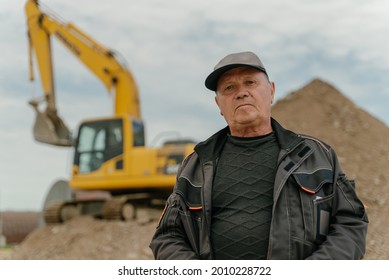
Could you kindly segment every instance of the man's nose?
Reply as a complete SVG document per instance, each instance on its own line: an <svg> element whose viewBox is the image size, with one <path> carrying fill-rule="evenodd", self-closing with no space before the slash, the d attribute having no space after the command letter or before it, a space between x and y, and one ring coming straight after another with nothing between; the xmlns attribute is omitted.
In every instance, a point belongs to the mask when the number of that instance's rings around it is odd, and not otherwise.
<svg viewBox="0 0 389 280"><path fill-rule="evenodd" d="M240 88L239 86L236 97L238 99L244 98L249 96L248 90L245 87L241 86Z"/></svg>

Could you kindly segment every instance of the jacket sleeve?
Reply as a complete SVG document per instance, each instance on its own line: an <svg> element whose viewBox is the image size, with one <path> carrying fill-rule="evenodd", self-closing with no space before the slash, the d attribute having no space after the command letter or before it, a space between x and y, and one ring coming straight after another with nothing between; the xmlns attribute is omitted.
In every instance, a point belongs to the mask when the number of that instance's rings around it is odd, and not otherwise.
<svg viewBox="0 0 389 280"><path fill-rule="evenodd" d="M156 260L194 260L199 259L199 257L191 246L183 224L181 212L183 212L184 204L181 197L176 193L178 180L173 192L168 199L164 210L158 224L154 235L151 241L150 246ZM177 173L177 179L178 178L186 166L193 154L185 158Z"/></svg>
<svg viewBox="0 0 389 280"><path fill-rule="evenodd" d="M173 193L168 200L164 211L161 217L155 233L150 244L150 248L152 249L155 260L192 260L199 259L197 254L193 250L189 243L184 230L179 212L179 199L175 193Z"/></svg>
<svg viewBox="0 0 389 280"><path fill-rule="evenodd" d="M358 197L355 191L355 186L353 182L349 181L345 175L341 170L335 154L333 150L331 151L334 161L335 172L334 183L334 194L331 217L329 226L329 230L326 239L308 259L356 259L362 259L365 253L367 228L368 226L368 220L364 206Z"/></svg>

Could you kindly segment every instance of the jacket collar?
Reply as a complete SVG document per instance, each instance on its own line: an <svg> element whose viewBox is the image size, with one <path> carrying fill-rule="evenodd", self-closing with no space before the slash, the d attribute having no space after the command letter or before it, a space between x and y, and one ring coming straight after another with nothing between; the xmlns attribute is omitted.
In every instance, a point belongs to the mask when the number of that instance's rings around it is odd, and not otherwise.
<svg viewBox="0 0 389 280"><path fill-rule="evenodd" d="M199 157L202 162L212 161L218 158L225 143L227 139L227 135L231 132L228 126L227 126L210 137L206 140L200 143L195 146L195 150ZM292 150L296 146L303 140L299 135L282 127L277 121L272 118L271 123L272 127L275 132L277 139L281 149L285 151L286 153Z"/></svg>
<svg viewBox="0 0 389 280"><path fill-rule="evenodd" d="M300 135L297 134L291 131L286 129L280 125L277 121L272 118L271 123L272 127L276 134L277 139L281 149L287 151L287 152L291 150L301 142L303 141L303 140Z"/></svg>

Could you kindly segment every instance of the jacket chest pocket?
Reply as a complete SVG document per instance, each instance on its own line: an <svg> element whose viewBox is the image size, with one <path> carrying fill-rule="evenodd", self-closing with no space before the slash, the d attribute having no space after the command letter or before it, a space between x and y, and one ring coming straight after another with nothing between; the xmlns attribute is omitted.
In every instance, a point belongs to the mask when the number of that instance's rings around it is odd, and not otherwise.
<svg viewBox="0 0 389 280"><path fill-rule="evenodd" d="M327 235L329 231L329 226L331 217L332 207L332 199L334 195L332 194L322 198L316 198L313 202L313 223L315 235L315 242L321 243L325 240Z"/></svg>
<svg viewBox="0 0 389 280"><path fill-rule="evenodd" d="M187 211L179 211L181 219L188 241L194 252L198 255L200 259L206 258L207 259L210 254L210 250L205 223L205 218L204 220L202 208L199 208L194 209L190 209Z"/></svg>
<svg viewBox="0 0 389 280"><path fill-rule="evenodd" d="M325 240L329 230L334 193L333 186L333 173L331 169L326 169L317 169L313 171L305 172L300 171L293 173L293 177L298 186L298 190L301 207L301 214L304 226L304 240L317 244L321 244Z"/></svg>

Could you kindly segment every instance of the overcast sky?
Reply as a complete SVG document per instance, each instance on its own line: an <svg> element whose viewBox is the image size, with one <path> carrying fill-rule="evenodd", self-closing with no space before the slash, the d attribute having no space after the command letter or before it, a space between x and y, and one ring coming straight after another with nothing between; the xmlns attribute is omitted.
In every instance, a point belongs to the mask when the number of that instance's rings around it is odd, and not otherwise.
<svg viewBox="0 0 389 280"><path fill-rule="evenodd" d="M160 143L158 136L167 132L172 137L182 136L201 141L225 125L215 106L212 93L204 87L204 80L216 63L228 53L250 50L258 54L267 68L270 78L275 81L278 99L318 77L332 84L359 106L389 125L389 51L389 16L389 0L330 0L326 1L304 0L285 1L277 0L203 0L189 1L179 0L111 1L89 0L77 1L47 0L43 2L65 20L70 21L104 45L118 52L125 59L137 82L140 93L142 114L146 127L148 144ZM56 180L69 178L73 150L40 144L33 141L32 128L35 116L31 107L27 104L29 99L42 95L41 85L38 79L32 84L28 79L28 49L24 8L25 0L0 0L0 131L0 210L40 210L45 194ZM67 124L74 130L83 118L110 115L112 111L112 101L102 84L69 52L59 42L53 40L54 64L59 112Z"/></svg>

